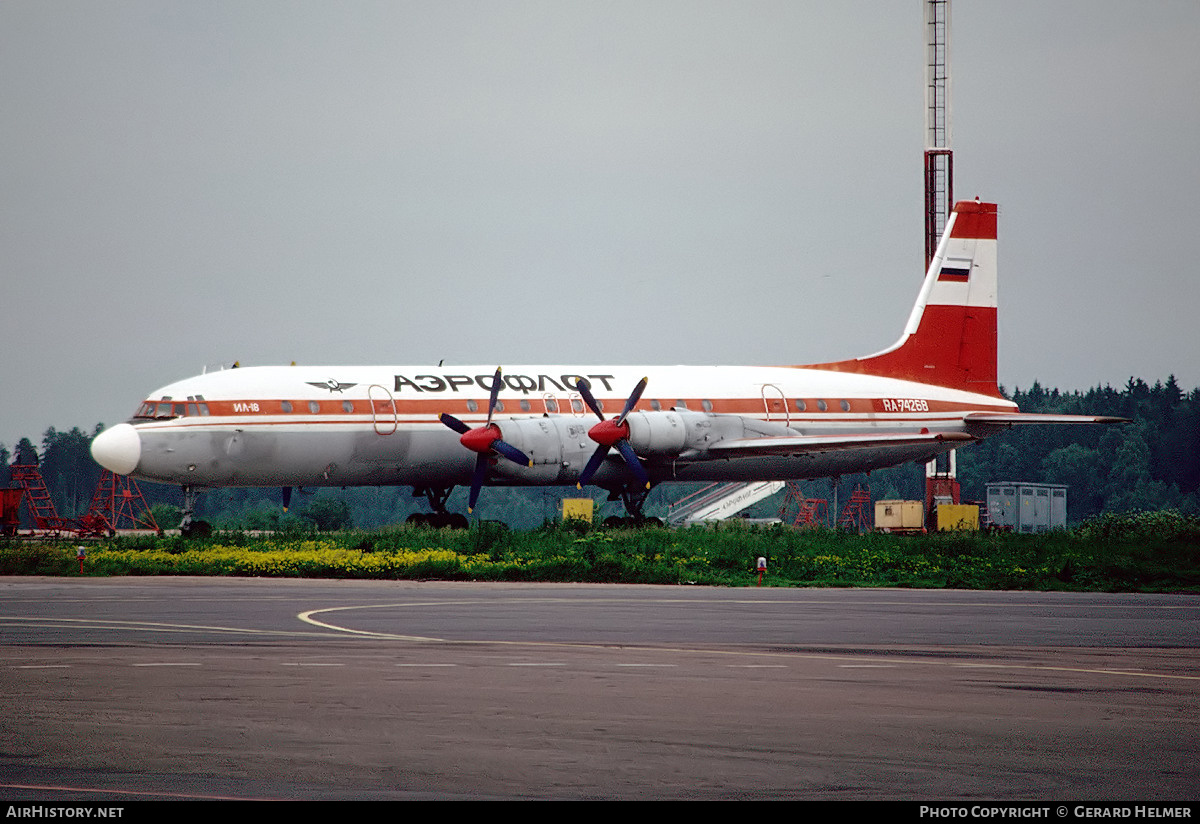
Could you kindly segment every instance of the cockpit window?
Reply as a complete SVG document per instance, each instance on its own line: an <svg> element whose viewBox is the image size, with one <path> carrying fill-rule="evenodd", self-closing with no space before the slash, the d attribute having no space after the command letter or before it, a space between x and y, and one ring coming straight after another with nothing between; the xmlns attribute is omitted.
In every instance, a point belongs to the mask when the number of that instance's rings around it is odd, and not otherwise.
<svg viewBox="0 0 1200 824"><path fill-rule="evenodd" d="M164 397L158 401L148 400L142 403L134 414L134 419L171 419L179 417L185 417L206 416L210 415L209 407L202 396L188 396L186 402L175 402L169 397Z"/></svg>

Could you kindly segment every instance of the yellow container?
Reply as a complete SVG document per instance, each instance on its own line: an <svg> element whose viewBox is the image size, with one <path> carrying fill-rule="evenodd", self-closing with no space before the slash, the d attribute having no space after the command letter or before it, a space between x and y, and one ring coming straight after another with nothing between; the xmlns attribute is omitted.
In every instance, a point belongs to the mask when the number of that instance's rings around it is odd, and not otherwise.
<svg viewBox="0 0 1200 824"><path fill-rule="evenodd" d="M573 519L590 522L593 520L594 506L594 501L590 498L564 498L562 501L562 518L564 521Z"/></svg>
<svg viewBox="0 0 1200 824"><path fill-rule="evenodd" d="M875 503L875 529L883 531L908 530L919 530L924 527L923 502L913 500L882 500Z"/></svg>
<svg viewBox="0 0 1200 824"><path fill-rule="evenodd" d="M979 529L979 509L978 505L954 504L942 504L937 507L937 531L974 531Z"/></svg>

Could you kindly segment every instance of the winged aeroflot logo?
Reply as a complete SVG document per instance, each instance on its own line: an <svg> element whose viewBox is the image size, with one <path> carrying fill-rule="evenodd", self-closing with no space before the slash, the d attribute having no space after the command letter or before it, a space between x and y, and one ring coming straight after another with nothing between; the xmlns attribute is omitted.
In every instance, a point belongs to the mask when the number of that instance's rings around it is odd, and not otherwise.
<svg viewBox="0 0 1200 824"><path fill-rule="evenodd" d="M336 392L340 392L358 385L355 383L342 383L335 379L331 379L323 382L305 382L309 385L318 388L323 388L328 389L331 393Z"/></svg>

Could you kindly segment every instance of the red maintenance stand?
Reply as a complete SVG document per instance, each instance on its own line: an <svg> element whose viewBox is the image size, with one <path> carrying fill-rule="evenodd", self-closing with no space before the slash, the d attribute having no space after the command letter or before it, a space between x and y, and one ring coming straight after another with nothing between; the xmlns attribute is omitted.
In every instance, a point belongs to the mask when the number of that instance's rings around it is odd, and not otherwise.
<svg viewBox="0 0 1200 824"><path fill-rule="evenodd" d="M114 535L118 529L137 529L161 532L136 482L131 477L115 475L106 469L101 476L88 511L81 518L69 518L58 514L43 477L35 464L15 464L10 467L13 481L21 485L16 492L23 492L36 529L51 534L72 534L80 537ZM6 534L15 534L18 521L14 516L12 533ZM9 521L0 519L7 531ZM19 506L20 496L17 494L15 506Z"/></svg>

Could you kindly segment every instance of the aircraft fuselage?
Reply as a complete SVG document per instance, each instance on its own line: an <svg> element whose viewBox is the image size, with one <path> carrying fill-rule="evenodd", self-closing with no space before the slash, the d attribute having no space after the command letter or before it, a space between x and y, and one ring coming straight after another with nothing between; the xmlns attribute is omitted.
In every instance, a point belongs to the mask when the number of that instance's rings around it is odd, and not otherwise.
<svg viewBox="0 0 1200 824"><path fill-rule="evenodd" d="M531 468L496 460L489 483L533 485L574 485L596 445L587 435L595 419L575 387L582 377L607 414L617 415L631 387L644 375L649 386L629 417L631 440L653 481L762 480L821 477L922 460L960 444L955 440L765 455L717 455L711 447L732 439L835 436L846 433L970 433L962 415L968 411L1013 412L1016 405L995 397L905 381L792 367L625 367L519 366L506 368L493 419L505 440L530 456ZM470 482L475 457L437 417L448 412L472 427L485 423L493 369L485 366L433 367L293 367L230 368L173 383L150 394L124 432L125 470L145 480L202 487L251 486L463 485ZM623 474L620 459L612 455L593 480L606 488L620 486Z"/></svg>

